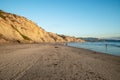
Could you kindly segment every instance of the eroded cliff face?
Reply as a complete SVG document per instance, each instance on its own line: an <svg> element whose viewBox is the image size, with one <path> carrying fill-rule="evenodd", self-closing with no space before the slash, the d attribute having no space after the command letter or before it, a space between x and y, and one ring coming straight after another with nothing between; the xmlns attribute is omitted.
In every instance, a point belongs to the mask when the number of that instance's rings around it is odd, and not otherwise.
<svg viewBox="0 0 120 80"><path fill-rule="evenodd" d="M62 36L49 32L47 32L43 29L30 20L29 20L24 17L9 13L4 12L0 10L0 43L18 42L19 43L28 43L39 42L37 43L42 42L83 42L84 40L79 39L71 37L64 36L63 38Z"/></svg>

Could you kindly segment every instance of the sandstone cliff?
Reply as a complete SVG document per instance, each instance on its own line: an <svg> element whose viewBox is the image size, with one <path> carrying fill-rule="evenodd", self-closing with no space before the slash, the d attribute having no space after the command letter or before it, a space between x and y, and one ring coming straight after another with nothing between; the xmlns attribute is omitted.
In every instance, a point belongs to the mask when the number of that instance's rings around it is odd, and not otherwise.
<svg viewBox="0 0 120 80"><path fill-rule="evenodd" d="M0 43L18 42L19 43L26 43L41 42L83 42L83 40L71 37L65 36L64 37L50 32L47 32L43 29L30 20L29 20L24 17L9 13L3 12L5 11L0 10Z"/></svg>

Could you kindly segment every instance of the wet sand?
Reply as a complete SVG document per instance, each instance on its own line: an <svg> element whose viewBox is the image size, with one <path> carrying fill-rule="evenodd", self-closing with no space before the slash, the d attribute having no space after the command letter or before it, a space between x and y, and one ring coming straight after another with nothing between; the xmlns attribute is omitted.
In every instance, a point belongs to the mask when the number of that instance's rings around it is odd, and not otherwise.
<svg viewBox="0 0 120 80"><path fill-rule="evenodd" d="M100 53L84 49L75 48L57 44L11 44L7 45L1 45L0 48L0 80L119 80L120 78L120 57L118 56L114 56L102 53Z"/></svg>

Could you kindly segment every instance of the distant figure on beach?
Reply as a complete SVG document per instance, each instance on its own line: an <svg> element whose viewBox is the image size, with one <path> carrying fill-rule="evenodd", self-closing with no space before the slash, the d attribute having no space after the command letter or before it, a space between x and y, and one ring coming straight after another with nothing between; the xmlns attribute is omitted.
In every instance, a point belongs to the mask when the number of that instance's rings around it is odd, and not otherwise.
<svg viewBox="0 0 120 80"><path fill-rule="evenodd" d="M107 49L107 44L105 44L105 45Z"/></svg>
<svg viewBox="0 0 120 80"><path fill-rule="evenodd" d="M65 46L67 46L67 43L65 43Z"/></svg>
<svg viewBox="0 0 120 80"><path fill-rule="evenodd" d="M107 50L107 46L109 45L105 44L106 52Z"/></svg>

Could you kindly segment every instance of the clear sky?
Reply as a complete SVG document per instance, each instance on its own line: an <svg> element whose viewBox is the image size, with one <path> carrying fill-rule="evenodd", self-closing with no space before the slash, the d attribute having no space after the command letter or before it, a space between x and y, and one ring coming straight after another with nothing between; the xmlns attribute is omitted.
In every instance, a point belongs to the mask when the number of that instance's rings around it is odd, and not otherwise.
<svg viewBox="0 0 120 80"><path fill-rule="evenodd" d="M57 34L62 34L79 37L120 37L120 0L0 0L0 9L5 11L8 12L17 14L25 17L31 20L36 23L47 31L50 32L59 33Z"/></svg>

